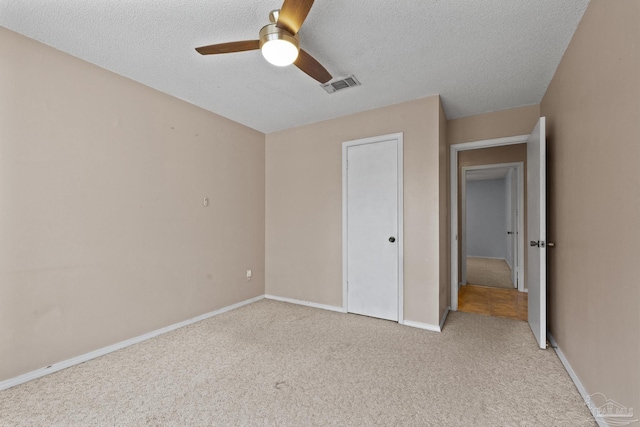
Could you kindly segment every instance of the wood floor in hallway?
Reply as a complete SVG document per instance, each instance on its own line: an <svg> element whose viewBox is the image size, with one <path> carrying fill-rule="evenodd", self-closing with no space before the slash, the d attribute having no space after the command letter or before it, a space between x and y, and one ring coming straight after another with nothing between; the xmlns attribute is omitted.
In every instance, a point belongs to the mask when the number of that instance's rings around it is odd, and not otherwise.
<svg viewBox="0 0 640 427"><path fill-rule="evenodd" d="M527 321L528 315L528 294L514 289L504 289L472 285L460 286L459 294L458 309L460 311L518 320Z"/></svg>

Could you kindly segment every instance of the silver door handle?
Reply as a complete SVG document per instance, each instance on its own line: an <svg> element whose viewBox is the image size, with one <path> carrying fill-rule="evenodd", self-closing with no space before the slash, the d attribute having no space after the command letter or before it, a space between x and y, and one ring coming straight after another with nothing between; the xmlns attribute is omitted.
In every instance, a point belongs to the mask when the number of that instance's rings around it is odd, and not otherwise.
<svg viewBox="0 0 640 427"><path fill-rule="evenodd" d="M531 241L530 244L530 246L535 247L545 248L545 244L548 247L555 247L555 243L553 242L549 242L545 243L544 241Z"/></svg>

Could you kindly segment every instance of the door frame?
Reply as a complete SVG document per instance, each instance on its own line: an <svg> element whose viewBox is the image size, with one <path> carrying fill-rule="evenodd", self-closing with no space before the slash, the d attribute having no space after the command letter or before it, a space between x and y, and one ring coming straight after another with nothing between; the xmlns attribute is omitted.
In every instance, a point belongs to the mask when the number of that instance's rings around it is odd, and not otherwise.
<svg viewBox="0 0 640 427"><path fill-rule="evenodd" d="M459 262L458 251L458 153L462 151L524 143L526 144L529 137L528 133L527 135L523 135L455 144L450 146L450 207L451 213L450 246L451 250L450 254L451 264L450 262L451 311L458 311L458 294L459 288L458 265Z"/></svg>
<svg viewBox="0 0 640 427"><path fill-rule="evenodd" d="M352 146L378 143L391 140L397 140L397 186L398 202L397 200L398 211L397 215L398 221L397 227L398 255L398 324L404 324L404 302L403 298L404 290L404 256L403 252L404 244L403 211L403 132L377 136L342 142L342 255L343 311L348 313L348 286L347 282L348 274L348 250L347 233L348 229L347 216L348 203L347 190L348 179L347 170L347 149Z"/></svg>
<svg viewBox="0 0 640 427"><path fill-rule="evenodd" d="M517 256L517 289L521 292L525 292L524 283L525 279L524 264L524 252L525 250L524 241L524 161L517 162L501 163L484 165L468 166L462 168L462 181L460 182L461 192L461 200L460 213L462 217L460 234L460 238L461 254L463 258L466 254L466 182L465 175L467 171L497 168L515 168L517 179L517 210L519 214L517 216L517 226L518 232L515 236L516 240L515 244ZM458 281L461 286L466 279L466 267L465 263L461 263L461 276Z"/></svg>

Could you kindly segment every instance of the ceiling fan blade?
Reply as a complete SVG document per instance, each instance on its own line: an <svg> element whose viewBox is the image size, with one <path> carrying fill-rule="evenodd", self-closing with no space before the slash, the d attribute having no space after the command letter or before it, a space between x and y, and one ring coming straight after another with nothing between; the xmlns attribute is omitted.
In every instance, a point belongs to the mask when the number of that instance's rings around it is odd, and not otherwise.
<svg viewBox="0 0 640 427"><path fill-rule="evenodd" d="M309 12L315 0L285 0L280 10L276 27L284 29L294 35L298 32Z"/></svg>
<svg viewBox="0 0 640 427"><path fill-rule="evenodd" d="M331 75L321 64L305 51L302 49L300 49L298 57L294 63L297 67L311 77L323 84L327 82L332 79Z"/></svg>
<svg viewBox="0 0 640 427"><path fill-rule="evenodd" d="M200 47L194 49L199 53L203 55L218 54L238 52L244 51L255 50L259 49L259 40L245 40L247 41L242 41L223 43Z"/></svg>

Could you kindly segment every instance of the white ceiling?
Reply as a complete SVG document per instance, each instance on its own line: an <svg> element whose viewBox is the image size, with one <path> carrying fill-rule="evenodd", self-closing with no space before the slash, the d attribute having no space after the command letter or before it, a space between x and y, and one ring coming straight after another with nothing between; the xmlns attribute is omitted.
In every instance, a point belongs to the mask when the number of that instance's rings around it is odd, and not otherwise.
<svg viewBox="0 0 640 427"><path fill-rule="evenodd" d="M0 25L149 86L266 133L436 94L441 94L446 115L449 119L539 103L590 0L317 0L300 32L301 46L322 63L335 78L355 75L363 85L329 95L312 79L295 67L278 68L267 63L258 51L206 56L196 54L194 47L222 42L258 38L258 30L268 22L268 11L281 7L281 0L0 0Z"/></svg>

